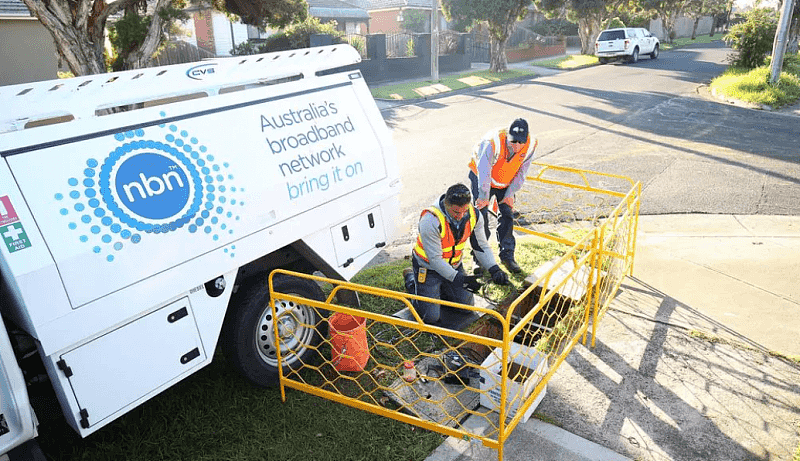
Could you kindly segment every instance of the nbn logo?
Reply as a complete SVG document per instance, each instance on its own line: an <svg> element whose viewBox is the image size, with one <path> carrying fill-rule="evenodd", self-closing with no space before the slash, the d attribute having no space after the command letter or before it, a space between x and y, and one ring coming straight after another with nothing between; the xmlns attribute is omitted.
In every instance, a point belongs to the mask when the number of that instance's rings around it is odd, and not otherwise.
<svg viewBox="0 0 800 461"><path fill-rule="evenodd" d="M122 205L136 215L149 219L157 220L169 218L178 214L184 209L191 195L189 179L183 169L171 158L155 153L142 153L127 158L119 167L116 174L115 185L117 195Z"/></svg>
<svg viewBox="0 0 800 461"><path fill-rule="evenodd" d="M216 66L216 63L208 63L195 66L187 70L186 75L191 78L197 80L202 80L204 76L214 74L215 71L214 66Z"/></svg>

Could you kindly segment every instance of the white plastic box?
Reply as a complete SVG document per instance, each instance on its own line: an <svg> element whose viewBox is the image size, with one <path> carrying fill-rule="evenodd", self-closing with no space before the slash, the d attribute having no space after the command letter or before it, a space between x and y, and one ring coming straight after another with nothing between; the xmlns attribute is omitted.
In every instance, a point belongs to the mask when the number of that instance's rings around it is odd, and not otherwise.
<svg viewBox="0 0 800 461"><path fill-rule="evenodd" d="M524 403L549 369L545 355L531 347L527 347L513 342L510 345L510 359L513 363L508 374L507 385L506 403L507 419L515 418L518 409ZM501 374L502 348L497 348L483 361L480 373L480 385L481 391L480 404L485 407L499 412L501 392ZM527 421L546 393L546 385L523 415L521 422Z"/></svg>

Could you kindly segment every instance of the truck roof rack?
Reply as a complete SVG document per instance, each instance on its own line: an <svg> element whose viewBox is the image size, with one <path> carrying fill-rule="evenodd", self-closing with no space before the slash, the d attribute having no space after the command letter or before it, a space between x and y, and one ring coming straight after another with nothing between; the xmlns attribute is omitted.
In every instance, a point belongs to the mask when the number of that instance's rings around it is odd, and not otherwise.
<svg viewBox="0 0 800 461"><path fill-rule="evenodd" d="M197 62L155 67L6 86L0 87L0 105L4 108L0 117L0 134L45 125L106 115L117 112L121 108L127 110L216 95L266 85L314 77L320 72L358 63L362 60L359 54L351 45L340 44L312 48L225 58L215 58Z"/></svg>

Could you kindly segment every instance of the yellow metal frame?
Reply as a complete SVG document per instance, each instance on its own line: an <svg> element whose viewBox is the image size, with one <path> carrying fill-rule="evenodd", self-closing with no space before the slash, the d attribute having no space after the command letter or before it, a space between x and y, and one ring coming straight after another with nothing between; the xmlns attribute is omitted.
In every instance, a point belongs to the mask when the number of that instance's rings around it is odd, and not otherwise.
<svg viewBox="0 0 800 461"><path fill-rule="evenodd" d="M638 222L641 185L621 176L535 163L540 171L526 178L529 184L542 184L619 198L619 204L597 225L576 241L515 225L515 230L565 245L567 249L548 271L522 293L502 313L495 310L432 299L385 289L282 270L275 270L269 277L270 294L280 374L281 399L286 400L285 388L289 387L347 405L450 436L480 440L484 445L498 451L498 459L502 460L504 442L545 387L551 377L581 338L585 345L590 324L593 348L598 325L626 274L632 274ZM300 362L298 366L285 372L281 352L286 343L278 334L277 300L285 300L330 313L338 312L365 318L367 332L389 325L398 331L402 328L415 338L423 332L451 347L448 340L481 345L491 350L501 349L499 414L495 421L490 411L464 410L463 414L485 417L493 429L482 434L472 433L458 425L451 426L434 422L381 405L370 392L385 391L390 388L371 376L368 364L366 371L338 373L354 383L363 378L375 387L373 391L365 391L357 396L334 392L339 375L324 376L323 368L330 374L330 358L324 358L321 365ZM565 303L559 293L582 268L588 268L587 292L583 300L570 307L573 313L564 315L551 330L525 346L546 356L547 372L537 376L538 382L528 395L509 395L508 382L512 363L511 342L520 335L527 336L533 327L539 327L534 318L545 314L544 308L555 302ZM476 312L500 327L500 339L464 331L455 331L425 324L411 305L415 299ZM395 300L399 308L407 307L414 318L409 320L337 304L335 298L343 290ZM273 291L273 279L277 274L308 279L333 286L325 300L321 301ZM592 184L598 179L627 182L627 193L600 188ZM304 372L320 374L325 379L322 384L308 382L303 376ZM554 175L575 175L579 180L570 183L549 176ZM395 347L370 336L370 347ZM507 422L508 407L513 401L517 406L516 415ZM408 359L416 361L432 356L427 352L417 350L417 356ZM318 347L319 356L325 356L323 350L330 344L326 338ZM316 325L304 325L322 332L325 320ZM391 369L391 364L377 364L384 369ZM568 264L573 267L563 275ZM524 306L531 307L523 314ZM559 278L553 278L560 269ZM487 371L482 365L476 368Z"/></svg>

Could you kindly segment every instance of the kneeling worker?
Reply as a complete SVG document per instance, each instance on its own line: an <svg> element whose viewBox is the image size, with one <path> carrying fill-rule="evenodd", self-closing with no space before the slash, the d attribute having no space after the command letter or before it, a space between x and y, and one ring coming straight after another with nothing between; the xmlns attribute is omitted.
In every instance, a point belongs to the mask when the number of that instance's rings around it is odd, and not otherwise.
<svg viewBox="0 0 800 461"><path fill-rule="evenodd" d="M468 305L472 305L474 301L473 292L481 286L476 276L468 276L464 271L462 265L463 250L468 239L480 266L489 268L493 282L504 285L508 283L508 276L497 264L488 243L484 232L473 232L477 229L483 229L483 218L472 205L470 192L466 185L458 184L452 186L438 199L434 205L422 211L418 226L419 234L412 255L413 274L409 271L404 273L407 291L421 296L445 300ZM425 323L437 323L440 319L440 304L419 301L414 303L418 313Z"/></svg>

